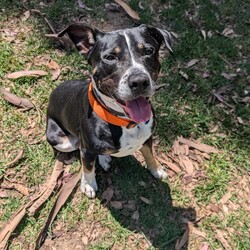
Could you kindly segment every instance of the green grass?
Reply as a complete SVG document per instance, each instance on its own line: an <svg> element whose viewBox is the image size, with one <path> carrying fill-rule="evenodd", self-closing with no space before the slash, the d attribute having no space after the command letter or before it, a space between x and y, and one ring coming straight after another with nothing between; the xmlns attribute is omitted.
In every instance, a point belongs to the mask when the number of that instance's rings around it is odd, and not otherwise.
<svg viewBox="0 0 250 250"><path fill-rule="evenodd" d="M154 244L148 249L174 249L175 241L183 235L184 230L183 217L192 221L203 218L199 224L199 229L206 233L206 240L213 250L223 246L215 237L215 229L219 229L227 235L227 240L233 249L248 249L250 244L248 232L249 226L249 213L241 203L246 201L241 191L245 189L239 181L246 180L250 169L249 148L250 128L249 124L250 110L248 105L240 101L247 96L250 67L248 60L250 35L249 28L249 3L240 1L224 1L217 6L209 1L172 1L158 0L153 6L151 1L141 1L146 10L139 9L138 0L134 0L129 3L140 14L141 22L149 24L159 22L159 27L170 28L180 36L173 45L174 55L163 58L162 67L163 77L159 81L167 85L154 96L153 101L157 117L157 126L156 133L160 139L160 150L167 152L177 136L200 138L205 142L220 149L220 153L213 156L200 167L208 177L191 185L183 183L182 176L176 176L168 181L161 182L154 180L149 173L131 158L115 160L109 174L98 169L97 174L99 189L96 200L89 200L76 190L62 209L53 225L62 224L65 231L72 233L86 224L89 229L94 221L105 233L89 244L88 249L111 249L117 247L125 249L139 249L145 245L146 238ZM0 112L1 138L4 142L0 155L0 180L15 178L30 188L32 192L38 192L38 186L44 183L54 164L53 151L45 140L33 145L29 144L30 140L38 140L44 135L47 104L50 92L63 80L85 78L84 72L89 68L83 58L78 55L75 50L65 52L59 43L45 38L44 34L51 32L40 15L34 14L25 22L20 21L24 10L22 4L11 1L1 0L0 29L13 29L18 28L19 32L14 41L9 42L5 35L0 41L0 71L1 87L9 88L11 92L30 99L38 108L23 113L0 97ZM77 1L63 0L48 2L42 8L38 1L31 0L24 3L27 7L41 10L58 31L82 16L96 22L106 18L107 12L104 7L105 1L83 1L93 11L88 11L78 8ZM52 197L34 218L26 218L16 231L25 237L20 241L14 239L10 244L10 249L26 249L36 238L54 201ZM49 72L46 66L33 64L39 57L48 56L58 63L63 70L59 80L51 81L51 74L40 78L25 78L10 80L5 77L8 73L25 69L28 65L32 69L43 69ZM6 198L0 198L0 224L6 221L17 208L28 199L18 197L15 192ZM134 201L135 209L128 209L124 206L120 211L104 205L101 196L110 183L116 192L113 199L125 202ZM232 188L230 201L240 207L235 211L208 214L207 204L217 202ZM227 103L234 106L234 111L214 99L211 92L229 84L230 88L223 94ZM225 27L233 27L235 33L242 36L231 39L220 35ZM21 159L9 169L5 164L12 160L20 149L24 150ZM191 236L188 249L200 249L199 241ZM233 80L226 80L220 73L234 73L240 69L237 77ZM212 37L204 40L200 30L212 31ZM192 59L199 59L198 63L188 69L184 66ZM140 196L147 198L153 202L149 206L141 201ZM132 219L132 215L136 209L139 213L139 221ZM186 81L179 73L180 69L190 77ZM34 130L28 137L27 133L34 121ZM92 214L86 215L90 206L94 207ZM208 78L201 77L204 72L210 73ZM219 129L214 133L210 130L217 125ZM245 123L239 124L237 117L241 118ZM75 162L73 168L78 168L79 162ZM53 232L53 227L48 234L50 238ZM142 180L146 185L140 185Z"/></svg>

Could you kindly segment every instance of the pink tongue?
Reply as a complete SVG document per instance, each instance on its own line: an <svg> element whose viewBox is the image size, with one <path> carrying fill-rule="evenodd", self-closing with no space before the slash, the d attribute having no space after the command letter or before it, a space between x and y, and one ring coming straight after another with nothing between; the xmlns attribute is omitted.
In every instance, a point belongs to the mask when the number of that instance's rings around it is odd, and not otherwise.
<svg viewBox="0 0 250 250"><path fill-rule="evenodd" d="M149 120L151 116L151 106L149 102L143 97L138 97L137 99L126 101L126 106L124 106L125 111L126 111L132 120L137 123L141 122L145 122Z"/></svg>

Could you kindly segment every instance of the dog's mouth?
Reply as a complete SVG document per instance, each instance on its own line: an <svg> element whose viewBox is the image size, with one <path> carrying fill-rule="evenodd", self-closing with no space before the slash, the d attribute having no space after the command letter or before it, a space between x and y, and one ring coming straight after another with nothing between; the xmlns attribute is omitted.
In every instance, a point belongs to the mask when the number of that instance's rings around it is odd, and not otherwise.
<svg viewBox="0 0 250 250"><path fill-rule="evenodd" d="M148 121L150 118L152 114L151 103L150 105L149 98L140 96L135 99L129 100L124 101L126 100L121 101L121 100L118 101L125 111L133 121L137 123L144 122Z"/></svg>

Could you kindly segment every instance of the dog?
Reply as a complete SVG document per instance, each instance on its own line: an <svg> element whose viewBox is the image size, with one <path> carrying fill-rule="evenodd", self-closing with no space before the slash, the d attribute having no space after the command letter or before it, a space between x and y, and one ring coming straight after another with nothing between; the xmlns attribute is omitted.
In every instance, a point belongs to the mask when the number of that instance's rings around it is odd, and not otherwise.
<svg viewBox="0 0 250 250"><path fill-rule="evenodd" d="M142 25L128 29L104 32L92 28L82 23L78 22L73 24L58 34L59 38L66 33L73 42L81 55L85 57L93 69L91 80L84 81L80 80L72 80L63 82L51 93L47 110L46 133L47 140L56 152L68 153L79 150L82 166L81 190L88 198L95 198L98 187L95 176L95 164L97 159L101 167L106 171L110 168L111 157L122 157L133 154L136 150L140 150L145 159L147 167L155 178L164 179L168 176L161 166L157 164L152 151L152 136L155 126L155 116L149 99L156 91L156 80L160 71L159 50L163 44L171 51L171 44L172 38L170 32L152 26Z"/></svg>

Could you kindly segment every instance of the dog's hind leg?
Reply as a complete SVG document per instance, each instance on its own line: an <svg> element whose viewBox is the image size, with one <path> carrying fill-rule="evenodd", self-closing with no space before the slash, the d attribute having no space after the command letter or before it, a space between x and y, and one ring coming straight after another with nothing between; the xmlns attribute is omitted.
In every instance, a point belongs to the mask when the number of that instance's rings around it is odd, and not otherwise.
<svg viewBox="0 0 250 250"><path fill-rule="evenodd" d="M49 118L48 117L46 131L46 136L48 141L57 151L62 152L66 152L66 153L74 151L78 149L80 144L78 138L70 134L65 132L53 119Z"/></svg>
<svg viewBox="0 0 250 250"><path fill-rule="evenodd" d="M167 174L162 168L160 165L158 165L153 155L152 148L152 137L151 137L145 142L140 150L144 157L147 165L147 167L150 171L153 176L158 179L163 179L167 178Z"/></svg>

